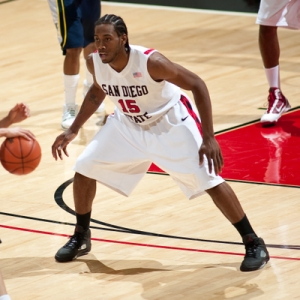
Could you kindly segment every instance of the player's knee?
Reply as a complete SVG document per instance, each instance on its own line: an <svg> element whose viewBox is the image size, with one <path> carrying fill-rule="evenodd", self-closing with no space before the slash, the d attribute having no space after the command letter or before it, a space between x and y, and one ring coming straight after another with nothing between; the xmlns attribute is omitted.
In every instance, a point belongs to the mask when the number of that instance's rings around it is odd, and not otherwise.
<svg viewBox="0 0 300 300"><path fill-rule="evenodd" d="M66 56L71 59L77 59L80 55L82 51L82 48L69 48L71 49L66 49Z"/></svg>

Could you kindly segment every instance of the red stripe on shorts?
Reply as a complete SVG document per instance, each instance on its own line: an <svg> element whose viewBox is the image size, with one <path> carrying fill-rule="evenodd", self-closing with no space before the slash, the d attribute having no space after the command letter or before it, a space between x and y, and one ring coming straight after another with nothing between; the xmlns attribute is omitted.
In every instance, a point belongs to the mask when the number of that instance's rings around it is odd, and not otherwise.
<svg viewBox="0 0 300 300"><path fill-rule="evenodd" d="M202 127L201 122L198 116L193 109L191 104L189 100L183 95L181 95L180 101L182 102L187 109L187 110L189 114L193 119L195 121L199 131L202 137Z"/></svg>

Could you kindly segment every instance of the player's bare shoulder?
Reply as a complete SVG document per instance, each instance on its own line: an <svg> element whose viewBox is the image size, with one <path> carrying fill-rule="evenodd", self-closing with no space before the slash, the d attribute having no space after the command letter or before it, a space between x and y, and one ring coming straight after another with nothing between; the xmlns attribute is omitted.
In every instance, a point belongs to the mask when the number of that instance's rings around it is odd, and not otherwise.
<svg viewBox="0 0 300 300"><path fill-rule="evenodd" d="M157 81L166 79L169 76L165 76L174 70L174 64L169 59L159 52L154 52L149 58L147 64L148 71L152 78Z"/></svg>
<svg viewBox="0 0 300 300"><path fill-rule="evenodd" d="M151 68L156 68L161 66L169 61L164 55L157 51L156 51L150 55L148 61L148 69Z"/></svg>

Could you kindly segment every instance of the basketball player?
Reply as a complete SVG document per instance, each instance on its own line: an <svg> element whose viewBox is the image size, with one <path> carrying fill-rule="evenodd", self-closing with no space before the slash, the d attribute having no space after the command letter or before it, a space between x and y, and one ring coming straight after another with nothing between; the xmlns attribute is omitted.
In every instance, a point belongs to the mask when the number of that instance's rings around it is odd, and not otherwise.
<svg viewBox="0 0 300 300"><path fill-rule="evenodd" d="M7 128L15 123L18 123L26 119L30 116L30 111L28 106L24 103L20 103L15 105L8 113L5 117L0 120L0 137L14 137L21 136L27 139L34 139L35 137L31 131L20 128ZM5 284L1 272L0 275L0 300L9 300L11 299L7 292ZM1 239L0 242L1 244Z"/></svg>
<svg viewBox="0 0 300 300"><path fill-rule="evenodd" d="M78 158L75 167L75 174L73 186L77 223L74 234L66 244L55 255L56 260L60 262L70 261L90 251L91 247L89 223L90 223L92 204L96 191L97 181L124 195L128 196L145 174L152 162L168 173L179 186L188 199L193 199L205 191L209 194L216 205L239 232L245 245L246 253L241 266L241 271L253 271L261 268L269 261L269 255L263 240L255 234L233 190L219 175L223 166L223 158L218 144L214 136L211 105L209 94L205 84L197 75L174 63L155 50L129 44L127 29L123 19L114 15L105 15L95 23L95 44L98 50L87 58L87 65L94 78L94 83L87 94L78 115L69 129L57 137L52 146L53 157L63 159L62 152L68 157L67 146L76 136L80 128L91 116L107 95L116 106L114 114L109 116L106 123ZM196 108L188 97L180 88L193 92ZM201 122L198 116L200 112Z"/></svg>
<svg viewBox="0 0 300 300"><path fill-rule="evenodd" d="M276 123L283 113L289 110L291 107L289 102L283 94L281 89L280 78L279 60L280 54L280 47L277 32L277 28L280 27L292 29L300 29L300 0L261 0L256 23L259 24L259 45L267 79L269 85L268 108L261 118L262 125L268 125Z"/></svg>
<svg viewBox="0 0 300 300"><path fill-rule="evenodd" d="M26 119L30 116L30 111L29 107L25 104L23 103L19 103L14 106L9 112L6 117L0 120L0 137L5 137L7 138L21 136L27 139L35 139L34 135L31 131L21 128L18 127L14 128L7 128L10 126L15 123L18 123Z"/></svg>
<svg viewBox="0 0 300 300"><path fill-rule="evenodd" d="M54 0L48 0L53 20L57 30L58 39L61 46L62 52L65 56L63 66L63 79L65 100L64 98L63 112L61 126L63 130L68 129L74 120L78 110L78 106L76 103L76 94L79 81L80 61L80 55L83 49L84 59L95 50L93 37L94 23L100 17L101 9L101 4L100 0L64 0L60 1ZM83 92L84 97L93 82L93 77L86 68ZM99 116L98 124L101 126L105 118L105 103L101 104L96 112Z"/></svg>

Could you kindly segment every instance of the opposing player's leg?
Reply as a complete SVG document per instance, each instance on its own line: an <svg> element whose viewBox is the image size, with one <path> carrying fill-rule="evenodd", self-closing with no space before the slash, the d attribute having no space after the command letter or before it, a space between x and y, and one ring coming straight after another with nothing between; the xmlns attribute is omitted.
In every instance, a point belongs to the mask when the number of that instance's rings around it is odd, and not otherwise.
<svg viewBox="0 0 300 300"><path fill-rule="evenodd" d="M75 2L75 0L66 0L59 2L52 0L48 0L49 5L53 20L54 23L57 30L57 37L61 47L62 53L65 56L63 66L63 75L64 97L63 111L61 125L62 129L67 129L70 127L74 120L78 110L78 106L76 103L76 95L79 79L80 59L80 55L84 46L84 33L80 19L80 8Z"/></svg>
<svg viewBox="0 0 300 300"><path fill-rule="evenodd" d="M61 127L65 130L69 128L72 124L77 114L78 110L78 106L76 103L76 94L79 80L80 76L79 74L80 66L80 55L82 51L82 48L69 48L65 50L65 55L63 67L63 72L64 94L64 101L62 118Z"/></svg>
<svg viewBox="0 0 300 300"><path fill-rule="evenodd" d="M93 53L96 49L94 42L94 25L96 21L100 18L101 12L101 2L98 0L94 0L90 1L81 1L82 21L84 41L84 58L86 59L89 54ZM87 68L85 68L85 77L83 85L83 98L93 83L93 78ZM98 120L96 124L100 126L104 124L106 117L105 106L105 102L102 103L95 112L98 116Z"/></svg>
<svg viewBox="0 0 300 300"><path fill-rule="evenodd" d="M261 0L256 22L259 26L259 47L266 75L269 85L268 106L266 111L261 118L262 125L271 125L277 122L283 113L289 110L291 107L288 101L282 93L280 85L280 70L279 66L280 50L280 46L277 33L277 27L300 29L300 24L298 16L300 11L300 2L296 0L284 0L280 1L266 0Z"/></svg>
<svg viewBox="0 0 300 300"><path fill-rule="evenodd" d="M261 122L265 125L273 124L278 121L278 120L284 112L288 111L291 107L287 99L282 93L280 89L280 76L279 63L280 49L277 32L277 27L271 26L260 25L259 34L259 46L269 86L268 105L267 110L261 118Z"/></svg>

